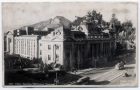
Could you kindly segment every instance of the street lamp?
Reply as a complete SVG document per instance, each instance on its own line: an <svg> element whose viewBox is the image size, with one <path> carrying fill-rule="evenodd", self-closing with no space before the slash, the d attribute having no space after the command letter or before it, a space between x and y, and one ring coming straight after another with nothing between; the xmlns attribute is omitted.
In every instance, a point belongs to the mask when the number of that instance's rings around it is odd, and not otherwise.
<svg viewBox="0 0 140 90"><path fill-rule="evenodd" d="M58 77L58 73L57 72L61 70L58 68L54 68L54 69L56 72L56 78L54 80L56 86L59 82Z"/></svg>

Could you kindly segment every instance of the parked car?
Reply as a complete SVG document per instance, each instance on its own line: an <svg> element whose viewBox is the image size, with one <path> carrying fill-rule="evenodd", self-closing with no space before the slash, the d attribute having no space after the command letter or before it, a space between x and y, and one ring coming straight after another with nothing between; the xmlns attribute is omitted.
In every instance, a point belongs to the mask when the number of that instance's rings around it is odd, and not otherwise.
<svg viewBox="0 0 140 90"><path fill-rule="evenodd" d="M90 81L90 77L85 76L80 78L76 81L75 85L76 84L77 85L86 84Z"/></svg>
<svg viewBox="0 0 140 90"><path fill-rule="evenodd" d="M115 69L120 70L124 69L124 63L122 61L120 62L115 65Z"/></svg>

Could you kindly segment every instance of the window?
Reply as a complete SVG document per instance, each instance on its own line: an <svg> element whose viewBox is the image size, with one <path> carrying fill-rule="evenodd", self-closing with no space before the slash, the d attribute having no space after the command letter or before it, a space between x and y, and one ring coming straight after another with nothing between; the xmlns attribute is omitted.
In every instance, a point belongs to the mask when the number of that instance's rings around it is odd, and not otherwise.
<svg viewBox="0 0 140 90"><path fill-rule="evenodd" d="M51 45L48 45L48 50L50 50L51 49Z"/></svg>
<svg viewBox="0 0 140 90"><path fill-rule="evenodd" d="M40 45L41 46L42 46L41 42Z"/></svg>
<svg viewBox="0 0 140 90"><path fill-rule="evenodd" d="M48 56L48 60L51 60L51 56L49 54Z"/></svg>

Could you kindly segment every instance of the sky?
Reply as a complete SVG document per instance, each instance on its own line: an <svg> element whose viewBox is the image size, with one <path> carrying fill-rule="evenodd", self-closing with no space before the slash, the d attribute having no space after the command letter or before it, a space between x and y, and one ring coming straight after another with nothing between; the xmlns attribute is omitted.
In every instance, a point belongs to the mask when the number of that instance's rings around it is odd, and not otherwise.
<svg viewBox="0 0 140 90"><path fill-rule="evenodd" d="M42 3L36 2L32 2L24 3L22 2L18 3L14 2L12 3L8 2L6 3L2 3L2 28L4 32L11 31L12 31L23 26L29 25L42 21L47 20L56 16L63 16L71 21L75 20L75 16L84 16L89 11L95 10L103 15L103 19L107 21L110 21L112 14L114 13L116 14L116 18L122 22L129 20L131 20L135 28L137 29L137 3L132 3L120 2L122 3L117 2L113 3L105 2L68 2L63 3L61 2L40 2Z"/></svg>

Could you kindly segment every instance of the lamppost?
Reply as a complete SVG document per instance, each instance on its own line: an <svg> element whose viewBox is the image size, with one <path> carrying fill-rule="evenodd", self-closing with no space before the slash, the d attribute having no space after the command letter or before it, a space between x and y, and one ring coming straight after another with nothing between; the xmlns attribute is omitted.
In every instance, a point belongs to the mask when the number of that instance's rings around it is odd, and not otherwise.
<svg viewBox="0 0 140 90"><path fill-rule="evenodd" d="M58 85L59 82L58 77L58 71L60 71L60 69L59 68L55 68L56 76L56 78L54 80L55 85Z"/></svg>

